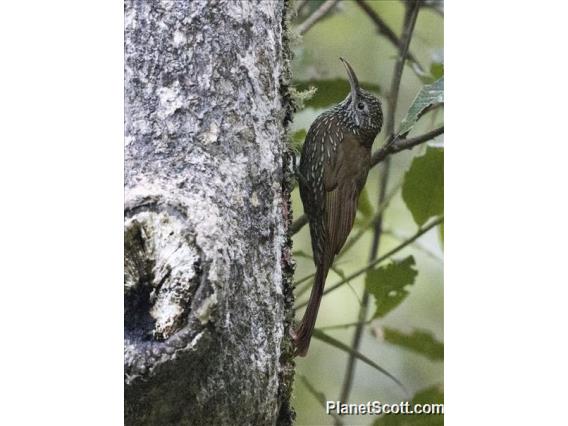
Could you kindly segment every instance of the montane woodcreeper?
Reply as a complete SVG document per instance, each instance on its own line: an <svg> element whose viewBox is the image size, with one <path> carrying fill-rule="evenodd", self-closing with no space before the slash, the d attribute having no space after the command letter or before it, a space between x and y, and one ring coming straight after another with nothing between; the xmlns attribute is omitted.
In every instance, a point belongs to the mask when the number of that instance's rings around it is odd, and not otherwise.
<svg viewBox="0 0 568 426"><path fill-rule="evenodd" d="M305 356L308 350L328 272L333 263L335 257L341 250L352 228L357 210L358 199L366 181L370 165L372 143L382 127L383 117L381 103L376 96L360 88L357 76L348 62L340 57L346 69L351 89L349 95L339 104L318 116L309 129L303 147L299 170L299 181L300 193L305 212L308 216L314 262L316 267L315 279L305 313L297 329L292 334L297 356Z"/></svg>

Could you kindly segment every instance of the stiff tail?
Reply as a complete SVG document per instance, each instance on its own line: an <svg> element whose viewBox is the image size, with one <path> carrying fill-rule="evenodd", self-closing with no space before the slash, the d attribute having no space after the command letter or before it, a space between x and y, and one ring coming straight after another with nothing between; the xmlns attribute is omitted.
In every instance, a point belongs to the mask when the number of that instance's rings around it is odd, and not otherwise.
<svg viewBox="0 0 568 426"><path fill-rule="evenodd" d="M298 328L291 334L296 348L296 356L304 356L307 354L312 334L316 320L329 268L325 263L317 268L314 284L312 288L310 296L306 310Z"/></svg>

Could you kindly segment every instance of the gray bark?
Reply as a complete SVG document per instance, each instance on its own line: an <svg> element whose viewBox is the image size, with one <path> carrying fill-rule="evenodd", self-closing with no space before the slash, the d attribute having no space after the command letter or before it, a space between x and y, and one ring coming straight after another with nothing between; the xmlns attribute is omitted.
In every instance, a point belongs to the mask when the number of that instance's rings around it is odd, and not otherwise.
<svg viewBox="0 0 568 426"><path fill-rule="evenodd" d="M255 1L215 0L157 1L125 0L125 420L127 424L290 424L293 416L289 401L293 369L288 332L291 319L291 282L292 264L288 231L290 216L286 127L292 110L287 93L288 56L285 1Z"/></svg>

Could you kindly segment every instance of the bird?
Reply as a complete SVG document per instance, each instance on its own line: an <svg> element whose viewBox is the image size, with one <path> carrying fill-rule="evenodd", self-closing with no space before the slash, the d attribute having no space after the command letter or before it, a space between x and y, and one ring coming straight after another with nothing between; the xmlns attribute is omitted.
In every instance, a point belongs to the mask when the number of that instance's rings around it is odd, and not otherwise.
<svg viewBox="0 0 568 426"><path fill-rule="evenodd" d="M291 331L296 356L306 356L315 324L328 272L333 263L335 256L339 253L352 229L357 209L358 199L365 184L370 167L372 145L383 124L382 105L380 99L371 93L361 88L357 76L348 61L340 57L346 70L351 90L343 101L318 116L311 125L305 139L297 172L301 199L308 218L314 263L316 268L315 278L306 310L301 321L296 329Z"/></svg>

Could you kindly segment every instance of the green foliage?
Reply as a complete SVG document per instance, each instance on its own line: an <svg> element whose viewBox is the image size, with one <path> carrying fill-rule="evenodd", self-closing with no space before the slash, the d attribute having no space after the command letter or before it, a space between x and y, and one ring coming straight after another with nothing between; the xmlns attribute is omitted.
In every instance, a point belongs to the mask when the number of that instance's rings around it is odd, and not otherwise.
<svg viewBox="0 0 568 426"><path fill-rule="evenodd" d="M348 79L339 78L334 79L327 79L304 81L299 81L295 82L297 92L311 91L310 94L314 94L309 99L305 99L304 103L306 107L310 107L322 109L336 104L340 102L347 96L350 91L350 85ZM361 82L361 87L376 94L380 93L380 87L375 84Z"/></svg>
<svg viewBox="0 0 568 426"><path fill-rule="evenodd" d="M433 62L430 68L430 72L435 80L437 80L443 77L444 73L444 64L442 63L437 62Z"/></svg>
<svg viewBox="0 0 568 426"><path fill-rule="evenodd" d="M425 356L429 359L435 361L444 359L444 344L435 339L435 337L428 331L415 329L411 334L407 334L395 329L386 327L382 329L383 338L387 342L408 349L414 352Z"/></svg>
<svg viewBox="0 0 568 426"><path fill-rule="evenodd" d="M373 424L373 426L443 426L444 422L443 414L414 414L410 415L406 414L387 414L378 418ZM416 404L444 404L444 394L442 386L438 385L435 385L417 392L411 402L410 407L412 407Z"/></svg>
<svg viewBox="0 0 568 426"><path fill-rule="evenodd" d="M405 135L413 128L415 124L426 109L443 103L444 85L444 78L442 77L431 84L423 86L415 98L405 117L402 121L399 130L399 135Z"/></svg>
<svg viewBox="0 0 568 426"><path fill-rule="evenodd" d="M443 148L438 148L429 146L424 155L414 158L410 168L405 175L402 191L402 197L412 215L414 220L418 226L422 226L432 217L443 215L444 191L444 157Z"/></svg>
<svg viewBox="0 0 568 426"><path fill-rule="evenodd" d="M351 419L343 416L331 417L320 408L323 401L341 394L329 388L337 382L317 374L321 370L334 371L341 376L345 376L340 359L353 357L358 361L345 367L373 368L384 373L379 367L391 368L393 358L375 358L379 344L364 330L360 343L353 348L351 332L356 325L368 330L373 318L385 316L397 308L397 313L388 318L390 328L384 330L384 340L394 358L400 360L400 380L415 391L426 384L440 383L444 344L436 338L443 328L438 301L442 293L442 269L435 239L419 240L428 232L431 237L444 232L440 225L443 221L443 150L423 144L408 155L420 157L407 168L389 167L389 191L380 197L379 167L372 168L364 190L360 195L354 228L330 271L318 321L309 355L297 363L299 381L296 391L297 424L352 424ZM296 103L304 109L295 116L289 143L300 152L309 126L320 113L345 99L351 89L338 56L348 57L360 80L375 83L362 85L365 89L384 96L391 81L399 48L377 31L377 25L355 1L342 2L301 37L302 43L295 50L294 66ZM431 7L438 7L437 1L429 1L430 8L421 8L410 50L421 62L408 61L398 98L402 122L395 116L396 136L405 136L412 132L425 132L443 125L439 114L429 113L434 107L443 105L443 17ZM294 235L295 256L298 261L297 272L296 308L303 308L313 277L310 234L305 230ZM400 401L399 390L379 385L376 374L356 375L348 401L356 399L355 390L364 400ZM400 38L403 33L405 7L400 2L364 1ZM366 420L368 425L377 420L377 425L400 424L442 424L444 416L390 415ZM349 281L355 286L357 299L361 294L362 276L376 307L363 321L358 319L359 305L346 288ZM385 212L380 240L381 256L370 267L369 244L373 235L375 220ZM300 24L326 0L306 1L301 0L296 24ZM415 401L443 399L443 390L434 387L415 394ZM292 193L295 220L301 215L301 200L297 188ZM410 300L413 306L404 306L408 293L419 290L428 296ZM434 258L437 262L426 261L414 264L420 250ZM408 324L419 324L430 323L429 331L408 329ZM389 136L384 133L379 135L375 149ZM335 335L325 329L350 328ZM412 232L413 222L421 224L416 232ZM403 100L413 100L408 111L402 110L409 104ZM416 361L420 361L420 374L416 374ZM398 214L407 207L412 214ZM385 101L385 120L390 115ZM330 291L341 291L334 298ZM340 264L342 256L350 261ZM421 286L413 290L409 285ZM329 350L330 345L339 350Z"/></svg>
<svg viewBox="0 0 568 426"><path fill-rule="evenodd" d="M375 318L384 316L395 308L407 297L408 293L405 287L413 284L418 272L414 269L415 261L413 256L409 256L402 260L394 260L387 265L369 270L366 275L365 284L370 294L374 296L376 305Z"/></svg>
<svg viewBox="0 0 568 426"><path fill-rule="evenodd" d="M417 66L419 65L411 61L407 61L406 65L413 71L423 84L429 85L435 82L440 79L444 76L443 49L439 51L435 52L432 56L432 61L429 70L425 71Z"/></svg>

